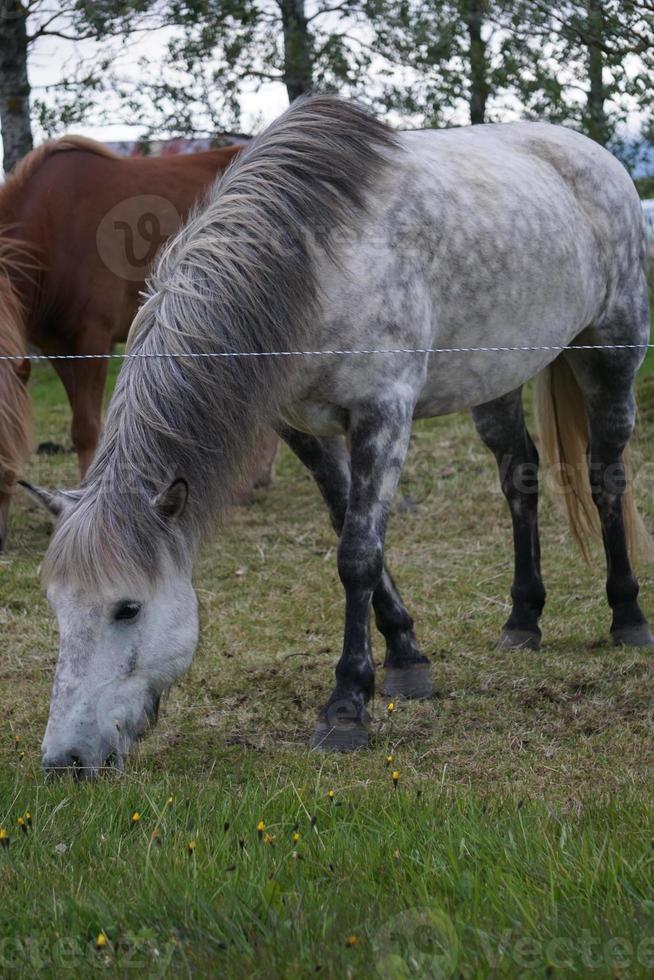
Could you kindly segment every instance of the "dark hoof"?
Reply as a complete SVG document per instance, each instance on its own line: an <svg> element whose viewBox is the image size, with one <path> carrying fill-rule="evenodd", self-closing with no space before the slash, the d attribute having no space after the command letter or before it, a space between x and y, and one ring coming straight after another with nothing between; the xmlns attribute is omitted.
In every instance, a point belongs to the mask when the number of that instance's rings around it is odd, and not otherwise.
<svg viewBox="0 0 654 980"><path fill-rule="evenodd" d="M645 647L654 645L654 638L647 622L636 626L617 629L611 633L613 645L623 645L637 647Z"/></svg>
<svg viewBox="0 0 654 980"><path fill-rule="evenodd" d="M498 649L502 650L523 649L527 649L536 651L540 649L541 639L540 634L534 631L514 629L503 629L498 645Z"/></svg>
<svg viewBox="0 0 654 980"><path fill-rule="evenodd" d="M420 699L429 698L433 693L433 686L429 664L422 663L402 668L388 667L385 671L384 680L381 687L381 692L384 696L395 699Z"/></svg>
<svg viewBox="0 0 654 980"><path fill-rule="evenodd" d="M368 746L368 739L370 724L370 717L365 708L360 713L351 702L340 702L342 703L329 705L321 715L313 731L309 744L311 749L323 751L350 752Z"/></svg>

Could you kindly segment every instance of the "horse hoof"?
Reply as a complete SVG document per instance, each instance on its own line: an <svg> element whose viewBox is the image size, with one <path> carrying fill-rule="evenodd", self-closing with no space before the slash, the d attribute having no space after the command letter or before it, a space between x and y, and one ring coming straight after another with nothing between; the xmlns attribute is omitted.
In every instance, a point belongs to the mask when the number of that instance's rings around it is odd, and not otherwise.
<svg viewBox="0 0 654 980"><path fill-rule="evenodd" d="M326 723L318 722L310 738L309 747L314 751L337 752L349 752L368 747L368 729L363 725L341 728L330 726Z"/></svg>
<svg viewBox="0 0 654 980"><path fill-rule="evenodd" d="M339 705L329 705L318 721L311 736L309 744L311 750L341 752L349 752L368 747L368 738L370 726L370 716L365 709L359 713L353 704L344 702Z"/></svg>
<svg viewBox="0 0 654 980"><path fill-rule="evenodd" d="M624 627L611 632L613 645L623 645L637 647L645 647L654 645L654 637L647 623L643 623L633 627Z"/></svg>
<svg viewBox="0 0 654 980"><path fill-rule="evenodd" d="M541 639L540 634L534 631L515 629L503 629L498 645L499 650L527 649L536 651L540 649Z"/></svg>
<svg viewBox="0 0 654 980"><path fill-rule="evenodd" d="M387 697L397 699L412 699L412 700L429 698L433 693L433 684L429 664L421 663L402 668L390 667L386 668L384 680L380 689L382 694Z"/></svg>

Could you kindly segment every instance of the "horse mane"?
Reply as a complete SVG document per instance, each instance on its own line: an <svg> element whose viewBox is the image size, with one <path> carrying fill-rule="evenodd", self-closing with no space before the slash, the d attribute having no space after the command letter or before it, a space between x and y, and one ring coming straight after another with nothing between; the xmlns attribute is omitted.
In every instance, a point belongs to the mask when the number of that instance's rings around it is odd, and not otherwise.
<svg viewBox="0 0 654 980"><path fill-rule="evenodd" d="M30 400L24 383L18 372L21 361L0 361L0 490L6 489L3 485L11 482L19 475L31 449L32 433ZM30 255L8 238L0 234L0 356L27 357L27 345L22 305L10 277L12 271L29 269L31 265Z"/></svg>
<svg viewBox="0 0 654 980"><path fill-rule="evenodd" d="M224 512L261 422L277 418L280 407L291 396L300 365L291 357L204 358L193 354L234 350L250 352L302 349L319 315L318 257L331 253L328 235L351 227L366 207L367 194L390 163L388 150L399 145L392 131L356 104L330 96L312 96L298 100L241 153L213 189L205 209L198 212L160 254L144 304L138 312L131 333L131 354L154 355L166 352L179 357L134 356L123 365L108 412L102 441L77 502L60 520L44 562L44 575L98 582L153 579L160 571L162 534L177 564L188 568L209 521ZM164 522L152 505L153 498L179 476L190 484L187 504L178 522Z"/></svg>

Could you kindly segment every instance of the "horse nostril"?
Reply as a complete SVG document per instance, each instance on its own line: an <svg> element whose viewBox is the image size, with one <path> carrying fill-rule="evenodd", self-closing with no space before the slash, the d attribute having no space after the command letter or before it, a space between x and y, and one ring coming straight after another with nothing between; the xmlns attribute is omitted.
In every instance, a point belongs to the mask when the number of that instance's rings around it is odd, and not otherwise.
<svg viewBox="0 0 654 980"><path fill-rule="evenodd" d="M106 757L103 764L103 769L107 770L118 771L122 771L122 766L120 757L114 749Z"/></svg>

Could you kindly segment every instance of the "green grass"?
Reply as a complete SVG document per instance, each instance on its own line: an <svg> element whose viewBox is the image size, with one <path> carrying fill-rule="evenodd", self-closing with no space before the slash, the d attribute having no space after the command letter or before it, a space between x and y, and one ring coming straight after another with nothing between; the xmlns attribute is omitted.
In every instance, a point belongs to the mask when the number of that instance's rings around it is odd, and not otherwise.
<svg viewBox="0 0 654 980"><path fill-rule="evenodd" d="M651 888L654 826L651 809L638 795L619 801L559 806L492 798L486 801L437 785L426 786L419 797L414 783L392 790L388 773L355 783L346 778L347 766L303 762L291 769L267 759L224 756L202 783L178 775L89 787L24 787L25 774L19 773L14 808L35 807L33 831L13 842L2 861L5 933L19 931L22 939L0 946L0 964L44 975L126 975L130 969L151 976L243 975L260 977L367 976L398 977L432 976L545 975L549 972L611 975L614 967L625 968L627 975L651 975L654 953ZM100 931L109 938L106 949L95 950ZM326 786L339 786L330 802ZM267 825L262 835L255 828L261 818Z"/></svg>
<svg viewBox="0 0 654 980"><path fill-rule="evenodd" d="M377 699L373 747L350 757L317 757L304 748L318 706L328 692L340 644L342 597L335 566L335 545L316 490L290 453L280 453L275 484L250 508L236 511L201 557L196 577L202 612L202 637L196 663L162 707L161 719L121 777L89 786L44 783L37 768L57 644L55 626L41 594L37 571L49 534L47 517L21 494L14 507L10 550L0 558L0 628L3 641L0 744L0 823L12 836L9 848L0 848L0 976L129 976L324 977L652 976L654 957L653 671L650 652L612 649L607 643L608 623L601 555L587 568L572 549L558 508L546 497L542 509L543 569L548 592L542 652L499 653L494 644L507 611L511 569L509 524L491 460L464 415L418 425L400 492L418 503L393 515L387 555L433 664L437 696L428 702L401 705L390 717ZM650 527L654 525L650 461L654 444L654 377L648 362L639 382L640 415L634 451L638 498ZM68 445L68 412L51 369L39 365L33 381L38 439ZM66 453L32 460L29 477L46 484L74 485L75 459ZM653 617L652 571L640 569L644 609ZM29 809L33 828L22 834L16 820ZM255 830L261 819L274 840L268 843ZM109 944L96 951L95 939L102 930ZM382 662L382 644L375 638L375 660ZM394 766L401 774L396 790L390 776Z"/></svg>

